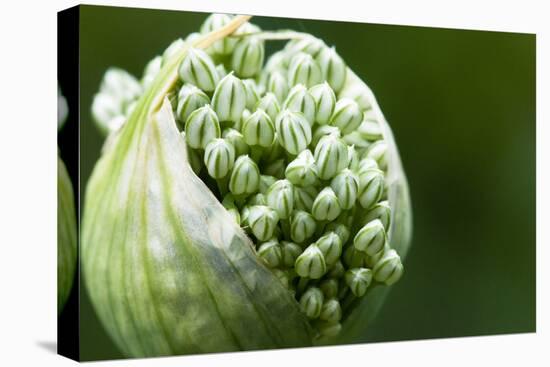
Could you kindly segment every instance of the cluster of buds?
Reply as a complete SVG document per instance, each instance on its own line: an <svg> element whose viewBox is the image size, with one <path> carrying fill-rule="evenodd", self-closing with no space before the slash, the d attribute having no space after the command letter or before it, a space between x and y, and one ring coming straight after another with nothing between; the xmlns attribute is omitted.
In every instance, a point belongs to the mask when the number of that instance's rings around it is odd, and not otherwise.
<svg viewBox="0 0 550 367"><path fill-rule="evenodd" d="M231 36L218 41L204 50L193 46L200 34L191 34L184 40L177 40L161 55L150 61L140 82L120 70L109 71L93 106L94 115L100 124L111 129L118 127L134 101L158 73L165 59L177 49L189 48L178 70L179 80L177 91L171 97L174 114L188 151L188 159L193 169L255 243L258 255L295 297L301 308L321 336L338 335L342 322L357 300L375 285L391 285L401 277L403 270L402 260L387 240L392 217L387 195L387 146L371 106L362 96L344 92L348 68L336 50L311 35L291 40L264 62L265 49L261 29L247 22ZM207 33L228 23L231 19L229 15L213 14L202 24L201 33Z"/></svg>

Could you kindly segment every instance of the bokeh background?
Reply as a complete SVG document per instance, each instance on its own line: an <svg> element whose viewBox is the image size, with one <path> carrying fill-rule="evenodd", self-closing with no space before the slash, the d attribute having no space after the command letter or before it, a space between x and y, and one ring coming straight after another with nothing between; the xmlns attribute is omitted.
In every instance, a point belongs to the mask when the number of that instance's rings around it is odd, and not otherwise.
<svg viewBox="0 0 550 367"><path fill-rule="evenodd" d="M413 244L405 263L406 275L395 285L375 323L365 332L364 340L371 342L531 332L535 329L535 35L386 25L255 17L252 21L265 29L293 29L311 33L334 45L349 65L373 90L394 132L409 181L414 213ZM80 75L81 183L82 193L99 154L103 139L91 120L90 106L103 74L109 66L119 66L139 77L147 61L159 54L175 39L197 30L208 14L123 8L82 6L80 22ZM81 358L85 360L118 358L122 356L103 329L89 301L85 288L80 288L80 324Z"/></svg>

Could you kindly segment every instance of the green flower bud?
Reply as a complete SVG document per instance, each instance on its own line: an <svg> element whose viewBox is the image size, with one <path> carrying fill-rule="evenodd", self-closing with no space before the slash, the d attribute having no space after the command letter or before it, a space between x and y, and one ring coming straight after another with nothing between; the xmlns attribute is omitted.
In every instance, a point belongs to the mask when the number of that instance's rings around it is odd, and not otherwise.
<svg viewBox="0 0 550 367"><path fill-rule="evenodd" d="M267 201L265 195L262 193L258 193L254 195L253 195L249 198L247 202L247 206L262 205L266 206L267 205Z"/></svg>
<svg viewBox="0 0 550 367"><path fill-rule="evenodd" d="M293 186L287 179L276 181L268 190L266 194L268 205L276 211L281 219L288 219L294 207L294 193Z"/></svg>
<svg viewBox="0 0 550 367"><path fill-rule="evenodd" d="M370 268L374 268L375 265L381 260L387 250L388 252L390 248L387 242L386 242L382 250L374 255L370 256L366 255L364 261L365 265Z"/></svg>
<svg viewBox="0 0 550 367"><path fill-rule="evenodd" d="M338 281L335 279L324 279L319 285L319 287L323 293L326 300L327 299L336 298L338 295Z"/></svg>
<svg viewBox="0 0 550 367"><path fill-rule="evenodd" d="M340 214L342 210L337 197L331 187L326 187L319 193L314 202L312 208L312 214L315 218L320 221L331 221L337 218Z"/></svg>
<svg viewBox="0 0 550 367"><path fill-rule="evenodd" d="M286 44L284 50L286 56L287 54L287 59L291 58L295 55L299 53L306 53L314 57L318 55L322 48L326 47L323 41L311 35L308 35L299 39L291 40Z"/></svg>
<svg viewBox="0 0 550 367"><path fill-rule="evenodd" d="M249 145L257 145L263 147L270 147L274 140L275 128L271 119L265 111L261 109L258 109L245 121L242 127L242 131L245 142Z"/></svg>
<svg viewBox="0 0 550 367"><path fill-rule="evenodd" d="M356 172L358 171L360 160L359 154L356 149L354 145L350 145L352 146L348 146L348 167L351 171Z"/></svg>
<svg viewBox="0 0 550 367"><path fill-rule="evenodd" d="M214 93L212 100L212 107L216 112L220 121L227 121L238 122L246 106L246 100L247 98L244 83L238 78L233 75L233 73L230 73L222 79L216 87Z"/></svg>
<svg viewBox="0 0 550 367"><path fill-rule="evenodd" d="M185 83L193 84L205 92L213 92L219 80L219 75L211 58L202 50L193 48L189 48L179 68L179 75L181 80Z"/></svg>
<svg viewBox="0 0 550 367"><path fill-rule="evenodd" d="M354 238L354 246L357 250L365 252L367 255L372 256L378 253L383 250L386 240L386 233L384 227L382 223L379 219L375 219L362 227L358 232Z"/></svg>
<svg viewBox="0 0 550 367"><path fill-rule="evenodd" d="M223 129L222 137L227 141L234 147L236 156L246 155L249 151L249 148L245 141L243 136L240 132L236 130L231 128Z"/></svg>
<svg viewBox="0 0 550 367"><path fill-rule="evenodd" d="M235 203L235 200L232 194L231 195L230 193L226 195L222 201L222 205L225 207L228 212L234 219L236 223L240 225L241 223L240 213L238 208Z"/></svg>
<svg viewBox="0 0 550 367"><path fill-rule="evenodd" d="M335 323L322 321L324 322L320 322L316 323L316 326L319 331L320 335L326 337L333 337L338 335L341 331L342 327L341 323L337 322Z"/></svg>
<svg viewBox="0 0 550 367"><path fill-rule="evenodd" d="M335 280L343 277L345 273L345 269L344 266L340 260L338 260L329 270L327 274L328 279L333 279Z"/></svg>
<svg viewBox="0 0 550 367"><path fill-rule="evenodd" d="M240 212L241 224L242 227L248 227L248 219L250 212L250 207L246 206L244 206L241 210Z"/></svg>
<svg viewBox="0 0 550 367"><path fill-rule="evenodd" d="M273 237L274 232L276 227L279 220L279 217L276 211L267 206L261 205L254 205L256 206L251 206L248 215L247 221L250 228L255 237L260 241L265 241Z"/></svg>
<svg viewBox="0 0 550 367"><path fill-rule="evenodd" d="M323 78L327 80L331 87L338 93L344 85L346 78L347 67L343 60L336 52L334 47L328 48L329 47L324 47L317 56L316 59L322 72Z"/></svg>
<svg viewBox="0 0 550 367"><path fill-rule="evenodd" d="M132 75L124 70L119 68L111 67L106 72L102 80L100 88L101 93L105 93L120 101L124 105L138 98L142 92L142 88L138 80Z"/></svg>
<svg viewBox="0 0 550 367"><path fill-rule="evenodd" d="M347 242L350 236L350 231L348 227L344 224L336 222L330 222L325 229L327 231L336 233L340 238L343 246L346 242Z"/></svg>
<svg viewBox="0 0 550 367"><path fill-rule="evenodd" d="M223 79L224 77L228 75L228 73L224 65L225 64L219 64L217 65L216 66L216 71L218 72L219 80Z"/></svg>
<svg viewBox="0 0 550 367"><path fill-rule="evenodd" d="M275 239L270 241L266 242L261 245L258 250L258 256L264 260L268 267L272 268L276 268L281 264L282 260L282 253L281 248L279 244Z"/></svg>
<svg viewBox="0 0 550 367"><path fill-rule="evenodd" d="M339 201L341 207L346 210L351 209L354 205L358 195L359 186L358 179L354 173L350 170L346 168L333 178L330 185Z"/></svg>
<svg viewBox="0 0 550 367"><path fill-rule="evenodd" d="M342 310L339 302L336 298L332 298L326 300L323 305L319 317L322 321L323 320L330 322L338 322L342 317Z"/></svg>
<svg viewBox="0 0 550 367"><path fill-rule="evenodd" d="M185 47L185 42L183 39L179 38L175 40L174 40L164 51L162 55L161 62L161 66L165 65L168 59L172 56L177 52Z"/></svg>
<svg viewBox="0 0 550 367"><path fill-rule="evenodd" d="M333 232L329 232L321 237L316 241L316 244L322 252L324 256L326 264L329 266L333 265L340 257L342 250L342 243L340 238L337 234Z"/></svg>
<svg viewBox="0 0 550 367"><path fill-rule="evenodd" d="M384 283L387 285L391 285L399 280L403 273L403 266L400 258L396 251L391 249L384 253L383 257L377 262L373 269L374 277L376 281Z"/></svg>
<svg viewBox="0 0 550 367"><path fill-rule="evenodd" d="M318 174L321 179L331 179L344 169L346 168L349 160L347 146L337 137L331 134L321 138L315 149L314 155L318 170Z"/></svg>
<svg viewBox="0 0 550 367"><path fill-rule="evenodd" d="M119 101L108 94L99 92L95 96L92 105L92 115L99 129L106 135L113 131L117 130L123 125L127 118L123 114L122 105Z"/></svg>
<svg viewBox="0 0 550 367"><path fill-rule="evenodd" d="M209 143L207 145L205 149L204 162L208 172L211 177L218 179L225 177L229 173L233 166L235 161L235 151L232 145L224 139L219 138L213 140Z"/></svg>
<svg viewBox="0 0 550 367"><path fill-rule="evenodd" d="M300 210L298 210L293 212L291 219L290 226L290 235L292 240L298 243L302 243L311 237L312 237L315 232L316 228L316 222L313 216L307 212Z"/></svg>
<svg viewBox="0 0 550 367"><path fill-rule="evenodd" d="M296 260L295 265L295 269L298 275L302 277L314 279L318 279L322 277L326 272L327 268L325 260L322 251L314 244L310 244L305 250Z"/></svg>
<svg viewBox="0 0 550 367"><path fill-rule="evenodd" d="M351 133L357 129L360 125L362 121L363 117L363 113L360 109L358 104L353 100L344 98L339 100L336 104L334 112L331 118L330 124L339 128L343 134L347 134Z"/></svg>
<svg viewBox="0 0 550 367"><path fill-rule="evenodd" d="M365 91L362 87L354 83L348 83L339 94L340 98L349 98L355 100L358 104L360 106L361 110L366 112L372 110L373 106L371 103L371 99L369 95Z"/></svg>
<svg viewBox="0 0 550 367"><path fill-rule="evenodd" d="M262 97L256 106L256 109L261 109L265 111L270 117L272 121L275 121L280 111L280 106L276 96L272 93L268 92Z"/></svg>
<svg viewBox="0 0 550 367"><path fill-rule="evenodd" d="M277 178L269 175L261 175L260 178L260 182L259 189L260 193L265 194L266 194L270 186L274 184L277 180Z"/></svg>
<svg viewBox="0 0 550 367"><path fill-rule="evenodd" d="M345 265L349 268L355 268L364 267L365 263L366 254L358 250L353 246L350 245L345 249L343 257L343 261Z"/></svg>
<svg viewBox="0 0 550 367"><path fill-rule="evenodd" d="M373 273L370 269L364 268L352 268L346 272L345 277L346 283L352 292L356 297L362 297L366 293L367 289L371 283L373 277Z"/></svg>
<svg viewBox="0 0 550 367"><path fill-rule="evenodd" d="M282 73L278 71L273 71L269 76L268 82L266 87L267 91L273 93L279 102L284 101L288 93L289 87L288 81L286 77Z"/></svg>
<svg viewBox="0 0 550 367"><path fill-rule="evenodd" d="M231 21L232 17L226 14L212 14L202 23L200 30L202 34L206 34L221 28L226 25ZM235 46L238 40L230 37L226 37L213 43L208 49L208 51L216 55L228 55L233 51Z"/></svg>
<svg viewBox="0 0 550 367"><path fill-rule="evenodd" d="M276 177L278 179L283 179L284 177L286 163L284 158L282 158L274 161L266 165L263 171L265 174Z"/></svg>
<svg viewBox="0 0 550 367"><path fill-rule="evenodd" d="M250 34L261 32L261 28L256 25L249 22L246 22L237 29L233 34L236 35L252 35Z"/></svg>
<svg viewBox="0 0 550 367"><path fill-rule="evenodd" d="M319 317L323 305L324 299L323 294L319 288L315 287L309 287L300 298L300 305L302 310L306 315L309 319L315 319Z"/></svg>
<svg viewBox="0 0 550 367"><path fill-rule="evenodd" d="M387 232L389 229L391 218L391 209L387 201L383 201L374 205L368 212L365 216L364 222L368 223L369 222L375 219L379 219L382 223Z"/></svg>
<svg viewBox="0 0 550 367"><path fill-rule="evenodd" d="M301 112L305 117L311 126L313 125L316 114L316 108L315 101L313 97L304 85L298 84L289 91L288 95L283 104L283 109L285 109L296 112Z"/></svg>
<svg viewBox="0 0 550 367"><path fill-rule="evenodd" d="M334 91L326 81L324 82L313 86L309 90L315 102L316 109L315 122L322 125L328 124L334 112L336 103L336 97Z"/></svg>
<svg viewBox="0 0 550 367"><path fill-rule="evenodd" d="M370 208L379 201L382 196L384 187L384 177L383 172L379 170L374 168L370 168L362 171L359 176L359 191L358 195L359 201L362 207L366 209Z"/></svg>
<svg viewBox="0 0 550 367"><path fill-rule="evenodd" d="M292 242L286 241L282 241L281 245L282 249L282 265L289 268L293 267L297 259L302 252L302 248L298 245Z"/></svg>
<svg viewBox="0 0 550 367"><path fill-rule="evenodd" d="M288 81L290 85L303 84L308 88L313 86L322 82L322 72L318 63L313 59L311 55L304 53L297 53L290 61L288 72Z"/></svg>
<svg viewBox="0 0 550 367"><path fill-rule="evenodd" d="M385 171L387 168L387 145L385 141L381 140L374 143L374 144L370 145L364 157L373 158L377 163L380 169Z"/></svg>
<svg viewBox="0 0 550 367"><path fill-rule="evenodd" d="M271 55L267 61L264 70L269 73L270 72L283 70L288 68L288 53L284 50L279 50Z"/></svg>
<svg viewBox="0 0 550 367"><path fill-rule="evenodd" d="M317 146L319 141L324 137L328 135L333 136L337 138L341 138L341 133L338 127L327 125L320 125L322 126L317 126L313 134L311 145L313 146Z"/></svg>
<svg viewBox="0 0 550 367"><path fill-rule="evenodd" d="M296 209L311 212L315 198L316 198L319 192L314 186L301 187L295 186L294 189L295 207Z"/></svg>
<svg viewBox="0 0 550 367"><path fill-rule="evenodd" d="M357 169L357 173L360 175L366 171L369 170L373 169L377 170L379 169L377 164L375 160L371 158L364 158L359 161L359 163Z"/></svg>
<svg viewBox="0 0 550 367"><path fill-rule="evenodd" d="M311 141L311 128L303 114L287 110L283 110L277 117L275 125L279 143L288 152L295 155L306 149Z"/></svg>
<svg viewBox="0 0 550 367"><path fill-rule="evenodd" d="M300 186L309 186L314 184L318 182L317 169L313 156L310 150L306 149L299 154L293 161L288 164L285 171L285 176L292 184Z"/></svg>
<svg viewBox="0 0 550 367"><path fill-rule="evenodd" d="M193 85L184 85L180 90L178 94L177 113L178 120L185 123L190 114L197 109L205 105L210 103L209 97L202 91Z"/></svg>
<svg viewBox="0 0 550 367"><path fill-rule="evenodd" d="M209 142L220 137L220 127L217 115L208 104L192 112L185 123L186 138L189 146L195 149L204 149Z"/></svg>
<svg viewBox="0 0 550 367"><path fill-rule="evenodd" d="M382 131L380 125L375 121L364 120L360 125L357 130L361 135L364 138L370 141L374 141L383 139Z"/></svg>
<svg viewBox="0 0 550 367"><path fill-rule="evenodd" d="M150 60L147 64L144 70L144 72L141 80L141 84L144 90L149 87L158 74L161 68L162 64L162 56L157 56Z"/></svg>
<svg viewBox="0 0 550 367"><path fill-rule="evenodd" d="M257 85L253 79L244 79L243 82L245 87L246 99L246 108L250 110L255 110L258 103L259 103L260 99L260 94L258 91Z"/></svg>
<svg viewBox="0 0 550 367"><path fill-rule="evenodd" d="M253 77L261 71L264 59L264 42L256 37L247 37L239 40L235 47L231 60L231 65L236 74L244 78L248 78Z"/></svg>
<svg viewBox="0 0 550 367"><path fill-rule="evenodd" d="M236 161L229 182L229 190L235 195L252 194L258 191L259 188L260 174L258 167L255 162L246 155L242 155Z"/></svg>
<svg viewBox="0 0 550 367"><path fill-rule="evenodd" d="M363 150L367 148L372 144L367 140L357 131L354 131L350 133L343 136L342 139L345 143L349 145L353 145L358 149L359 149Z"/></svg>

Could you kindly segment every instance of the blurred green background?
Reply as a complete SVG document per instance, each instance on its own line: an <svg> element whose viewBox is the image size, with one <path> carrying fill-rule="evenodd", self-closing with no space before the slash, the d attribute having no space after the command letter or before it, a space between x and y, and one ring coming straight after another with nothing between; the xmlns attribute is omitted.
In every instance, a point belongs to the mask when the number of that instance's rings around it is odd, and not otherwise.
<svg viewBox="0 0 550 367"><path fill-rule="evenodd" d="M383 25L257 17L252 20L264 29L290 28L311 33L334 45L349 65L373 90L394 132L409 181L414 212L414 234L412 247L405 264L406 274L394 287L375 323L365 334L365 341L385 341L529 332L535 331L535 35ZM84 189L98 156L103 140L91 119L90 106L103 74L109 66L119 66L140 77L146 62L163 51L171 41L198 29L207 14L122 8L82 6L81 12L80 56L81 185ZM122 358L97 319L83 287L80 296L81 356L82 360Z"/></svg>

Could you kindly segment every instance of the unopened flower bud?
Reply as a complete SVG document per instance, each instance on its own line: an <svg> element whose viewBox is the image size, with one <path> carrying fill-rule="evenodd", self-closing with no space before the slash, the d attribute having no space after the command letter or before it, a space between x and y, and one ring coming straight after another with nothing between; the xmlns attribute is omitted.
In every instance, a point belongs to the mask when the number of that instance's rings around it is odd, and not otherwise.
<svg viewBox="0 0 550 367"><path fill-rule="evenodd" d="M286 77L282 73L278 71L273 71L270 75L267 83L266 90L274 94L280 103L285 100L288 93L289 87L288 81Z"/></svg>
<svg viewBox="0 0 550 367"><path fill-rule="evenodd" d="M314 99L316 108L315 122L322 125L328 124L334 112L336 103L336 98L335 94L333 90L327 82L315 85L309 90Z"/></svg>
<svg viewBox="0 0 550 367"><path fill-rule="evenodd" d="M399 280L403 273L403 266L400 258L396 251L391 249L384 253L383 257L377 262L373 269L374 277L376 281L385 283L387 285L393 284Z"/></svg>
<svg viewBox="0 0 550 367"><path fill-rule="evenodd" d="M138 80L133 75L122 69L113 67L110 67L106 72L102 80L100 88L101 93L105 93L124 103L127 103L138 98L142 92L142 88Z"/></svg>
<svg viewBox="0 0 550 367"><path fill-rule="evenodd" d="M377 164L375 160L371 158L364 158L360 160L356 172L357 170L358 175L360 175L366 171L372 169L378 170L379 169Z"/></svg>
<svg viewBox="0 0 550 367"><path fill-rule="evenodd" d="M316 244L322 252L324 256L326 264L330 267L332 265L339 259L342 252L342 244L341 240L339 236L333 232L329 232L321 237L316 241Z"/></svg>
<svg viewBox="0 0 550 367"><path fill-rule="evenodd" d="M248 154L249 148L245 141L243 136L240 132L236 130L231 128L223 129L222 137L231 144L234 148L236 157L243 155Z"/></svg>
<svg viewBox="0 0 550 367"><path fill-rule="evenodd" d="M170 44L163 52L161 59L161 66L165 65L169 58L175 54L177 52L185 47L185 42L183 39L179 38L170 43Z"/></svg>
<svg viewBox="0 0 550 367"><path fill-rule="evenodd" d="M222 204L226 209L230 215L234 218L236 223L240 225L241 223L240 213L238 208L235 203L235 200L232 194L231 195L230 193L226 195L222 201Z"/></svg>
<svg viewBox="0 0 550 367"><path fill-rule="evenodd" d="M311 55L304 53L298 53L290 60L288 72L288 80L290 85L303 84L308 88L313 86L322 82L322 72L318 63L313 58Z"/></svg>
<svg viewBox="0 0 550 367"><path fill-rule="evenodd" d="M202 50L193 48L189 48L179 68L179 74L180 78L184 83L188 83L196 86L206 92L213 92L219 80L218 72L211 58Z"/></svg>
<svg viewBox="0 0 550 367"><path fill-rule="evenodd" d="M345 224L336 222L332 222L327 225L326 230L326 231L335 233L340 237L342 244L342 245L346 244L350 236L350 232L349 228Z"/></svg>
<svg viewBox="0 0 550 367"><path fill-rule="evenodd" d="M227 121L238 122L246 106L246 93L244 84L241 80L230 73L222 79L216 87L214 93L212 100L212 107L216 112L220 121Z"/></svg>
<svg viewBox="0 0 550 367"><path fill-rule="evenodd" d="M285 45L284 52L290 58L299 53L306 53L314 57L318 55L322 48L326 47L323 41L311 35L307 35L299 39L291 40Z"/></svg>
<svg viewBox="0 0 550 367"><path fill-rule="evenodd" d="M365 157L371 158L375 160L381 170L387 170L387 143L383 139L372 144L368 149L365 155Z"/></svg>
<svg viewBox="0 0 550 367"><path fill-rule="evenodd" d="M360 125L357 130L365 140L366 139L370 141L374 141L379 140L383 138L382 132L380 124L375 121L364 120Z"/></svg>
<svg viewBox="0 0 550 367"><path fill-rule="evenodd" d="M205 149L204 162L210 176L216 179L225 177L233 167L235 159L235 151L232 145L224 139L219 138L213 140L209 143L207 145Z"/></svg>
<svg viewBox="0 0 550 367"><path fill-rule="evenodd" d="M277 178L273 176L267 175L261 175L260 178L259 192L263 194L266 194L270 186L274 184L277 180Z"/></svg>
<svg viewBox="0 0 550 367"><path fill-rule="evenodd" d="M325 136L330 135L339 138L341 137L341 133L338 127L327 125L319 125L321 126L316 126L316 128L313 134L311 145L313 146L317 146L319 141Z"/></svg>
<svg viewBox="0 0 550 367"><path fill-rule="evenodd" d="M277 117L275 125L279 143L287 151L292 154L296 155L305 149L311 141L311 128L303 114L287 110L283 110Z"/></svg>
<svg viewBox="0 0 550 367"><path fill-rule="evenodd" d="M315 149L314 155L318 170L318 174L321 179L331 179L348 166L348 152L347 147L339 138L334 135L328 135L322 138L321 138Z"/></svg>
<svg viewBox="0 0 550 367"><path fill-rule="evenodd" d="M378 253L383 250L386 239L386 233L384 227L382 223L379 219L375 219L362 227L358 232L354 238L354 245L357 250L365 252L368 256L372 256Z"/></svg>
<svg viewBox="0 0 550 367"><path fill-rule="evenodd" d="M244 123L241 130L245 141L248 145L256 145L264 147L269 147L273 143L275 132L275 128L271 119L265 111L261 109L257 109Z"/></svg>
<svg viewBox="0 0 550 367"><path fill-rule="evenodd" d="M285 176L289 181L295 185L302 186L309 186L315 184L318 180L316 163L310 150L306 149L299 154L293 161L288 164L285 171Z"/></svg>
<svg viewBox="0 0 550 367"><path fill-rule="evenodd" d="M258 256L264 260L268 267L272 268L276 268L281 264L282 260L282 253L280 245L275 239L270 241L266 242L261 245L258 250Z"/></svg>
<svg viewBox="0 0 550 367"><path fill-rule="evenodd" d="M326 279L321 282L319 286L319 287L323 293L326 299L334 298L337 297L338 293L338 281L335 279L330 278L332 279Z"/></svg>
<svg viewBox="0 0 550 367"><path fill-rule="evenodd" d="M331 118L330 124L337 127L341 130L343 135L353 132L358 128L361 123L363 119L363 113L360 109L358 104L353 100L345 98L339 100L336 104L334 112Z"/></svg>
<svg viewBox="0 0 550 367"><path fill-rule="evenodd" d="M202 34L206 34L216 30L226 25L231 21L232 17L226 14L212 14L202 23L200 30ZM233 52L237 39L229 37L225 37L222 39L217 41L209 47L208 51L214 54L219 55L227 55Z"/></svg>
<svg viewBox="0 0 550 367"><path fill-rule="evenodd" d="M329 270L326 276L330 279L338 279L343 277L345 273L345 269L344 266L340 260L338 260Z"/></svg>
<svg viewBox="0 0 550 367"><path fill-rule="evenodd" d="M284 102L282 108L285 109L296 112L301 112L305 117L311 126L313 125L316 113L315 101L313 97L304 85L299 84L291 88L289 92L287 97Z"/></svg>
<svg viewBox="0 0 550 367"><path fill-rule="evenodd" d="M277 116L280 111L280 106L276 96L272 92L268 92L260 99L256 106L257 109L261 109L265 111L270 117L272 121L275 121Z"/></svg>
<svg viewBox="0 0 550 367"><path fill-rule="evenodd" d="M351 171L356 172L358 171L360 160L359 154L355 148L355 147L355 145L348 146L348 167Z"/></svg>
<svg viewBox="0 0 550 367"><path fill-rule="evenodd" d="M315 287L309 287L300 298L300 305L302 310L306 315L309 319L315 319L319 317L323 305L324 299L323 294L319 288Z"/></svg>
<svg viewBox="0 0 550 367"><path fill-rule="evenodd" d="M347 134L342 137L342 139L346 144L355 146L358 149L364 150L372 144L367 140L357 131L353 131L353 132Z"/></svg>
<svg viewBox="0 0 550 367"><path fill-rule="evenodd" d="M370 269L364 268L352 268L346 272L345 277L346 283L352 292L356 297L362 297L366 293L367 289L371 283L373 277L373 273Z"/></svg>
<svg viewBox="0 0 550 367"><path fill-rule="evenodd" d="M368 209L370 208L378 202L382 196L384 188L384 177L383 172L379 170L374 168L370 168L362 171L359 176L359 191L358 196L360 204L363 208Z"/></svg>
<svg viewBox="0 0 550 367"><path fill-rule="evenodd" d="M312 215L305 211L299 210L295 210L292 215L290 225L290 235L293 241L298 243L302 243L311 237L312 237L315 232L317 223L315 219Z"/></svg>
<svg viewBox="0 0 550 367"><path fill-rule="evenodd" d="M209 105L206 105L197 109L190 114L185 124L186 138L189 146L195 149L204 149L208 143L215 139L220 137L220 127L218 118L216 114Z"/></svg>
<svg viewBox="0 0 550 367"><path fill-rule="evenodd" d="M337 322L329 322L323 321L315 324L321 336L328 337L333 337L338 335L341 331L342 327L341 323Z"/></svg>
<svg viewBox="0 0 550 367"><path fill-rule="evenodd" d="M354 173L350 170L346 168L333 178L330 185L337 197L339 201L341 207L346 210L352 208L355 204L357 198L359 186L358 179Z"/></svg>
<svg viewBox="0 0 550 367"><path fill-rule="evenodd" d="M268 190L266 194L268 205L276 211L281 219L288 219L294 207L294 193L293 186L287 179L276 181Z"/></svg>
<svg viewBox="0 0 550 367"><path fill-rule="evenodd" d="M325 46L319 53L316 58L322 72L323 76L327 81L337 94L342 88L346 80L346 75L347 67L343 60L336 52L334 47L329 48Z"/></svg>
<svg viewBox="0 0 550 367"><path fill-rule="evenodd" d="M286 241L281 241L282 255L282 265L288 268L293 267L298 257L302 252L302 248L298 245L292 242Z"/></svg>
<svg viewBox="0 0 550 367"><path fill-rule="evenodd" d="M365 256L364 262L367 267L372 268L381 260L384 255L386 251L389 251L389 244L386 242L382 250L382 251L379 252L372 256Z"/></svg>
<svg viewBox="0 0 550 367"><path fill-rule="evenodd" d="M259 102L260 98L260 94L258 91L257 85L253 79L244 79L243 82L245 87L246 97L246 108L250 110L255 110L256 106Z"/></svg>
<svg viewBox="0 0 550 367"><path fill-rule="evenodd" d="M295 270L299 276L314 279L319 279L326 273L327 267L322 251L314 244L310 244L304 251L296 260L295 265Z"/></svg>
<svg viewBox="0 0 550 367"><path fill-rule="evenodd" d="M235 47L231 60L231 65L233 69L240 77L247 78L253 77L259 73L263 65L264 57L264 42L258 38L253 36L251 37L246 37L239 40Z"/></svg>
<svg viewBox="0 0 550 367"><path fill-rule="evenodd" d="M295 207L296 209L311 212L315 198L316 198L319 192L314 186L300 187L296 186L294 187Z"/></svg>
<svg viewBox="0 0 550 367"><path fill-rule="evenodd" d="M367 213L364 218L364 222L367 223L375 219L379 219L387 232L389 229L391 218L391 209L387 201L381 201L373 206Z"/></svg>
<svg viewBox="0 0 550 367"><path fill-rule="evenodd" d="M321 312L319 316L320 319L330 322L337 322L341 319L342 315L342 310L339 302L336 298L332 298L328 299L324 298L326 299L322 307Z"/></svg>
<svg viewBox="0 0 550 367"><path fill-rule="evenodd" d="M229 190L235 195L252 194L258 191L259 188L260 174L258 167L255 162L246 155L242 155L236 161L229 182Z"/></svg>
<svg viewBox="0 0 550 367"><path fill-rule="evenodd" d="M248 215L247 221L250 228L255 237L260 241L265 241L273 237L274 232L276 227L279 220L279 216L277 214L274 210L267 206L261 205L254 205L256 206L251 206Z"/></svg>
<svg viewBox="0 0 550 367"><path fill-rule="evenodd" d="M311 213L317 220L322 221L331 221L335 219L340 215L341 211L341 207L337 198L334 192L331 187L326 187L321 191L315 199L313 204Z"/></svg>
<svg viewBox="0 0 550 367"><path fill-rule="evenodd" d="M353 268L364 267L365 263L366 254L363 252L358 250L353 246L350 245L345 249L343 257L343 261L345 265L349 268Z"/></svg>
<svg viewBox="0 0 550 367"><path fill-rule="evenodd" d="M178 120L185 123L190 114L197 109L205 105L210 103L209 97L201 90L193 85L184 85L180 90L178 94L177 113Z"/></svg>
<svg viewBox="0 0 550 367"><path fill-rule="evenodd" d="M219 64L215 66L218 73L219 79L220 80L224 78L224 77L228 75L228 73L224 65L225 64Z"/></svg>
<svg viewBox="0 0 550 367"><path fill-rule="evenodd" d="M278 179L282 179L284 178L285 170L286 163L284 158L280 158L273 161L269 163L264 167L263 168L263 172L268 175L275 177Z"/></svg>
<svg viewBox="0 0 550 367"><path fill-rule="evenodd" d="M251 196L247 201L247 206L262 205L266 206L267 205L267 201L265 195L261 193L257 193L257 194Z"/></svg>

